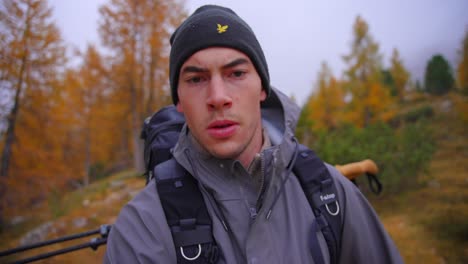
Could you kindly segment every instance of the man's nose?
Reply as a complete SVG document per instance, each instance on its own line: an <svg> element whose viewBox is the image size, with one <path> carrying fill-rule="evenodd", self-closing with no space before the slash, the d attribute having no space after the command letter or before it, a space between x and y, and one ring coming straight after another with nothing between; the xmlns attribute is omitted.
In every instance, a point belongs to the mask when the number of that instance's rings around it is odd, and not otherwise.
<svg viewBox="0 0 468 264"><path fill-rule="evenodd" d="M231 107L232 105L232 99L227 88L225 81L222 77L218 76L213 76L211 80L209 85L207 101L207 105L210 110L219 110Z"/></svg>

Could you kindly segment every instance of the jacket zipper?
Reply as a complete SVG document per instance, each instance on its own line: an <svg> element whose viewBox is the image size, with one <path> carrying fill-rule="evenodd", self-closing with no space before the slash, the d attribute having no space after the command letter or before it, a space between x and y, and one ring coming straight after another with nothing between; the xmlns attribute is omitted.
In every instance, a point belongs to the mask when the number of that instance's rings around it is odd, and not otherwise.
<svg viewBox="0 0 468 264"><path fill-rule="evenodd" d="M261 186L259 194L257 198L257 203L256 207L257 213L257 215L261 208L263 203L264 193L266 188L265 181L265 165L264 154L262 151L260 154L260 161L261 165L260 170L261 182Z"/></svg>

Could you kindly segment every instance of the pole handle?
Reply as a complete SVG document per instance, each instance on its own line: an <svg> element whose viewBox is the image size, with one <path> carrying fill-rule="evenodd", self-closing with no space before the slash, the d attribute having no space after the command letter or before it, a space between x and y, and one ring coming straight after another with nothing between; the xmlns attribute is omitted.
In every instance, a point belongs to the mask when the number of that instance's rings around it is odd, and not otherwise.
<svg viewBox="0 0 468 264"><path fill-rule="evenodd" d="M342 165L335 165L336 168L346 177L351 180L352 180L363 174L368 174L377 175L379 171L378 167L374 161L370 159L366 159L361 161Z"/></svg>

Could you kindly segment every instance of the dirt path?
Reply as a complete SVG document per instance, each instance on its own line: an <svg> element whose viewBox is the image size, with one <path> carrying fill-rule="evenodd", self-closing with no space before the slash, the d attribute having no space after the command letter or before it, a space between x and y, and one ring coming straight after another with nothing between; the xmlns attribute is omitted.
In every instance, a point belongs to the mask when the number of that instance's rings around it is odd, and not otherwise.
<svg viewBox="0 0 468 264"><path fill-rule="evenodd" d="M434 244L434 238L429 235L421 226L416 224L405 215L399 214L391 216L383 218L384 224L394 240L395 240L406 263L414 263L437 264L445 263L444 258L439 253Z"/></svg>

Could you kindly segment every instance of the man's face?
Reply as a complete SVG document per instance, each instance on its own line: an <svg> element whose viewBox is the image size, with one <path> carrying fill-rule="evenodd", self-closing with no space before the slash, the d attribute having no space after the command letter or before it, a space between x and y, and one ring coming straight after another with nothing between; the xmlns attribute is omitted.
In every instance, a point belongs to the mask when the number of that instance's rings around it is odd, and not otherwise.
<svg viewBox="0 0 468 264"><path fill-rule="evenodd" d="M254 66L248 56L239 51L230 48L214 47L195 52L182 66L179 74L178 91L179 101L176 108L185 115L187 124L193 136L209 153L218 158L227 158L238 159L246 167L261 148L262 140L260 102L266 98L266 94L262 87L261 80Z"/></svg>

